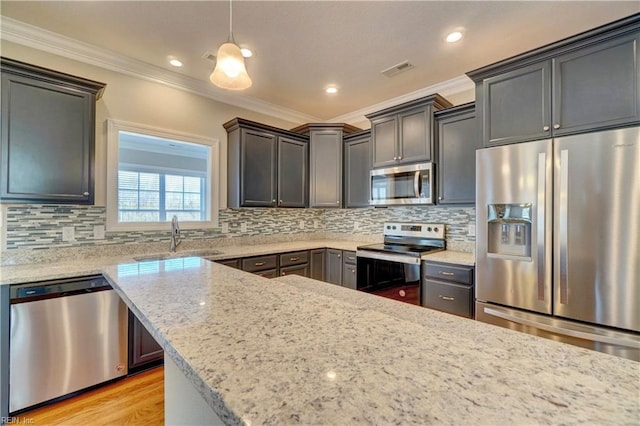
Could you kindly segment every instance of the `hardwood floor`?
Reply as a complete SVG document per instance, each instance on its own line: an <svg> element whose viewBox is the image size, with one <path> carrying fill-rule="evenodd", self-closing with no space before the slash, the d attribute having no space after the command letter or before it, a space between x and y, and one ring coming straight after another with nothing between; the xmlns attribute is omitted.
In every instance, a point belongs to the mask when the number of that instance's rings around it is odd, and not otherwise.
<svg viewBox="0 0 640 426"><path fill-rule="evenodd" d="M164 372L162 366L153 369L57 403L31 411L22 414L15 419L13 424L42 425L164 425Z"/></svg>

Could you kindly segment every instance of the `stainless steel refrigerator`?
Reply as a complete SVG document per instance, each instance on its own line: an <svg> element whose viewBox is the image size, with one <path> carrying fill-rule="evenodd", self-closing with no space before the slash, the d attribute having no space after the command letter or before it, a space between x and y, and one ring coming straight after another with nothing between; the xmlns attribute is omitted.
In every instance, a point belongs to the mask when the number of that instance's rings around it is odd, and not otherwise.
<svg viewBox="0 0 640 426"><path fill-rule="evenodd" d="M477 151L476 164L477 182L476 319L510 328L640 361L640 127L635 127L483 149Z"/></svg>

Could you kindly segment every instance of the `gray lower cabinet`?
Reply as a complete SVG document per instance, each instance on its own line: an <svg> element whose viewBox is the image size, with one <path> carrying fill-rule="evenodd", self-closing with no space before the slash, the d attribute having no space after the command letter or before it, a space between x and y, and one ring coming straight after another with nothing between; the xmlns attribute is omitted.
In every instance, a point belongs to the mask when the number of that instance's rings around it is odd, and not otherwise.
<svg viewBox="0 0 640 426"><path fill-rule="evenodd" d="M634 15L616 22L468 73L476 85L476 98L484 147L527 141L634 124L640 122L640 68L638 57L640 38L640 15Z"/></svg>
<svg viewBox="0 0 640 426"><path fill-rule="evenodd" d="M5 202L94 204L95 101L101 96L105 84L80 78L5 58L1 58L1 105L0 200Z"/></svg>
<svg viewBox="0 0 640 426"><path fill-rule="evenodd" d="M322 248L323 249L315 249L310 251L310 266L309 277L321 281L325 281L325 259L326 249Z"/></svg>
<svg viewBox="0 0 640 426"><path fill-rule="evenodd" d="M357 286L356 253L351 251L343 251L343 263L342 282L342 286L356 290Z"/></svg>
<svg viewBox="0 0 640 426"><path fill-rule="evenodd" d="M276 271L277 276L278 260L278 255L274 254L272 255L256 256L241 259L241 269L244 271L256 273L264 271L268 271L272 270Z"/></svg>
<svg viewBox="0 0 640 426"><path fill-rule="evenodd" d="M158 364L162 362L164 353L161 347L130 310L128 314L129 320L129 371L138 371Z"/></svg>
<svg viewBox="0 0 640 426"><path fill-rule="evenodd" d="M425 307L469 318L474 318L474 268L470 266L447 264L426 261L422 263L421 298L421 305Z"/></svg>
<svg viewBox="0 0 640 426"><path fill-rule="evenodd" d="M281 254L279 257L280 271L279 275L282 276L295 274L307 277L309 276L309 251L300 251Z"/></svg>
<svg viewBox="0 0 640 426"><path fill-rule="evenodd" d="M371 160L370 130L356 133L344 136L344 207L350 208L359 207L368 207L370 204L370 182Z"/></svg>
<svg viewBox="0 0 640 426"><path fill-rule="evenodd" d="M241 259L229 259L225 260L218 260L214 262L227 266L237 269L241 269L240 260Z"/></svg>
<svg viewBox="0 0 640 426"><path fill-rule="evenodd" d="M308 203L308 140L305 136L240 118L236 118L224 124L228 134L228 175L227 179L228 207L306 207Z"/></svg>
<svg viewBox="0 0 640 426"><path fill-rule="evenodd" d="M481 139L477 136L475 114L475 103L471 103L439 111L435 114L437 151L437 172L438 204L475 204L475 156L476 150L482 147Z"/></svg>
<svg viewBox="0 0 640 426"><path fill-rule="evenodd" d="M326 249L326 265L325 280L326 282L338 285L342 285L342 277L343 269L342 252L341 250L333 249Z"/></svg>

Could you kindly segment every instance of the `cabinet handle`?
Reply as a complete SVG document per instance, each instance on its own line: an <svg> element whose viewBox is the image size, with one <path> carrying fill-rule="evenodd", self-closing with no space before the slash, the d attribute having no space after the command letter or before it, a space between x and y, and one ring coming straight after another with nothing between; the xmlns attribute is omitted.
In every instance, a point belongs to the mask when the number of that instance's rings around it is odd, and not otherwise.
<svg viewBox="0 0 640 426"><path fill-rule="evenodd" d="M354 273L357 271L355 269L351 269L351 272Z"/></svg>
<svg viewBox="0 0 640 426"><path fill-rule="evenodd" d="M442 300L449 301L453 301L456 299L453 297L451 297L439 295L439 296Z"/></svg>
<svg viewBox="0 0 640 426"><path fill-rule="evenodd" d="M560 124L554 124L553 128L555 129L559 129L561 127Z"/></svg>
<svg viewBox="0 0 640 426"><path fill-rule="evenodd" d="M437 198L440 200L441 200L444 198L441 196Z"/></svg>
<svg viewBox="0 0 640 426"><path fill-rule="evenodd" d="M83 196L88 196L91 194L89 192L85 192L84 191Z"/></svg>
<svg viewBox="0 0 640 426"><path fill-rule="evenodd" d="M547 131L551 128L548 126L544 126L543 129L545 131Z"/></svg>
<svg viewBox="0 0 640 426"><path fill-rule="evenodd" d="M341 258L341 255L337 255L338 258Z"/></svg>
<svg viewBox="0 0 640 426"><path fill-rule="evenodd" d="M398 296L405 297L406 295L406 294L405 290L400 290L398 294L400 295Z"/></svg>
<svg viewBox="0 0 640 426"><path fill-rule="evenodd" d="M299 257L292 257L288 260L293 261L298 261L299 259Z"/></svg>
<svg viewBox="0 0 640 426"><path fill-rule="evenodd" d="M281 276L285 276L286 274L286 272L282 272L281 275Z"/></svg>
<svg viewBox="0 0 640 426"><path fill-rule="evenodd" d="M404 157L400 156L396 159L401 160L402 160L402 158Z"/></svg>
<svg viewBox="0 0 640 426"><path fill-rule="evenodd" d="M282 204L283 202L283 200L279 200L279 203Z"/></svg>
<svg viewBox="0 0 640 426"><path fill-rule="evenodd" d="M257 262L256 261L255 266L264 266L265 264L265 262Z"/></svg>
<svg viewBox="0 0 640 426"><path fill-rule="evenodd" d="M339 204L339 200L335 202L337 203L335 204Z"/></svg>
<svg viewBox="0 0 640 426"><path fill-rule="evenodd" d="M355 260L355 257L353 256L348 256L347 258L350 260Z"/></svg>
<svg viewBox="0 0 640 426"><path fill-rule="evenodd" d="M441 271L441 275L450 276L454 276L454 273L450 272Z"/></svg>
<svg viewBox="0 0 640 426"><path fill-rule="evenodd" d="M277 201L274 199L273 198L272 203L275 203Z"/></svg>

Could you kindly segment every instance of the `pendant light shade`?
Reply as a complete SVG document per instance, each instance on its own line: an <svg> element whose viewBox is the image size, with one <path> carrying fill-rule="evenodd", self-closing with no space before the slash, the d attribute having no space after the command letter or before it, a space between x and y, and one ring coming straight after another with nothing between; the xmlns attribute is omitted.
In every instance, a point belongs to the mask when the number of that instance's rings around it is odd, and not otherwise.
<svg viewBox="0 0 640 426"><path fill-rule="evenodd" d="M235 90L241 90L249 88L253 83L246 70L244 59L239 48L235 43L228 41L220 46L216 59L216 65L210 77L211 82L224 89Z"/></svg>
<svg viewBox="0 0 640 426"><path fill-rule="evenodd" d="M233 37L232 24L232 0L229 1L230 6L229 10L230 14L230 28L228 41L219 47L216 59L216 65L210 77L210 81L217 86L224 89L235 90L241 90L249 88L253 83L246 70L244 58L238 45L236 45Z"/></svg>

